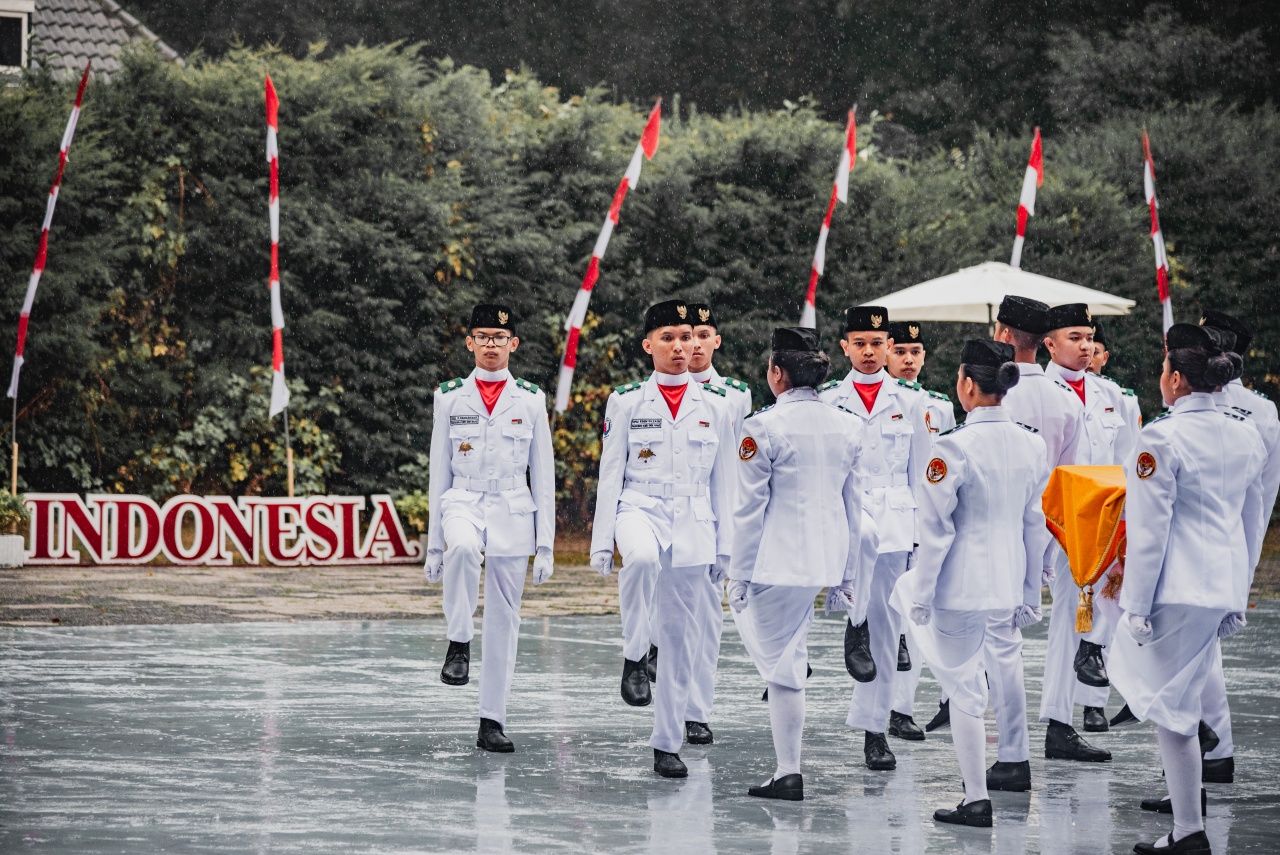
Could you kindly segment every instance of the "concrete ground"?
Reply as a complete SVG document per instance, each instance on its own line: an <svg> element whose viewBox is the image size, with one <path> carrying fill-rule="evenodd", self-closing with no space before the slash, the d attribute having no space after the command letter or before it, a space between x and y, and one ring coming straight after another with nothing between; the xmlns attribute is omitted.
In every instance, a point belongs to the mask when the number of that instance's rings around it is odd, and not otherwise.
<svg viewBox="0 0 1280 855"><path fill-rule="evenodd" d="M616 617L529 618L524 623L508 731L518 746L516 755L488 755L474 749L476 682L455 689L437 679L444 642L441 620L261 622L103 627L0 627L0 852L592 852L1123 853L1170 830L1171 818L1139 811L1138 799L1161 792L1158 755L1151 725L1088 737L1116 754L1109 765L1032 759L1034 787L1030 794L995 793L996 828L987 831L935 825L931 812L960 801L958 772L948 730L915 744L892 740L900 762L895 773L872 773L861 762L862 736L843 727L851 686L840 659L842 620L820 617L813 632L804 765L807 799L804 803L762 802L744 794L773 770L766 704L730 621L726 627L713 746L684 750L692 774L685 782L659 779L651 771L650 710L625 707L617 696L621 656ZM1264 601L1250 612L1250 628L1224 647L1235 720L1237 782L1209 787L1208 831L1216 853L1276 852L1280 778L1274 769L1280 745L1280 603ZM1031 709L1036 709L1044 646L1044 624L1030 630L1026 651ZM916 706L921 723L931 715L938 688L925 672ZM1043 739L1043 727L1032 725L1033 748Z"/></svg>

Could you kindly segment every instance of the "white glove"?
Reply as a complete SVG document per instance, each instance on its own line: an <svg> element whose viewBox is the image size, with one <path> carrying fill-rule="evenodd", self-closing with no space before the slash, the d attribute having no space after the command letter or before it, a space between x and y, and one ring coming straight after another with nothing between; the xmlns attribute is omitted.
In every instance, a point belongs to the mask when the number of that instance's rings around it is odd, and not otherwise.
<svg viewBox="0 0 1280 855"><path fill-rule="evenodd" d="M719 555L716 561L710 568L710 577L713 583L720 584L724 582L728 577L728 572L730 561L729 556Z"/></svg>
<svg viewBox="0 0 1280 855"><path fill-rule="evenodd" d="M427 582L431 584L435 584L440 582L442 578L444 557L442 550L429 550L426 559L424 566L424 572Z"/></svg>
<svg viewBox="0 0 1280 855"><path fill-rule="evenodd" d="M917 625L924 626L930 623L932 616L932 606L913 603L909 610L911 620Z"/></svg>
<svg viewBox="0 0 1280 855"><path fill-rule="evenodd" d="M746 608L748 600L749 582L741 580L731 580L728 585L727 590L727 594L730 607L736 613L740 613Z"/></svg>
<svg viewBox="0 0 1280 855"><path fill-rule="evenodd" d="M825 611L829 614L834 611L848 611L854 608L854 580L845 580L841 584L833 586L828 589L825 605Z"/></svg>
<svg viewBox="0 0 1280 855"><path fill-rule="evenodd" d="M1231 612L1222 621L1218 629L1217 635L1219 639L1226 639L1240 632L1247 626L1247 619L1244 613L1240 612Z"/></svg>
<svg viewBox="0 0 1280 855"><path fill-rule="evenodd" d="M552 577L554 570L554 561L552 549L545 547L539 547L536 552L533 565L533 580L535 585L540 585Z"/></svg>
<svg viewBox="0 0 1280 855"><path fill-rule="evenodd" d="M601 551L592 554L591 561L592 567L603 577L607 577L611 574L613 567L613 551Z"/></svg>
<svg viewBox="0 0 1280 855"><path fill-rule="evenodd" d="M1017 629L1021 629L1038 622L1042 620L1042 612L1040 607L1024 604L1016 607L1013 614L1013 626Z"/></svg>
<svg viewBox="0 0 1280 855"><path fill-rule="evenodd" d="M1056 569L1051 565L1047 565L1042 568L1042 585L1047 586L1051 585L1056 577Z"/></svg>
<svg viewBox="0 0 1280 855"><path fill-rule="evenodd" d="M1150 642L1153 638L1154 633L1148 617L1134 614L1126 614L1130 630L1136 642L1140 645Z"/></svg>

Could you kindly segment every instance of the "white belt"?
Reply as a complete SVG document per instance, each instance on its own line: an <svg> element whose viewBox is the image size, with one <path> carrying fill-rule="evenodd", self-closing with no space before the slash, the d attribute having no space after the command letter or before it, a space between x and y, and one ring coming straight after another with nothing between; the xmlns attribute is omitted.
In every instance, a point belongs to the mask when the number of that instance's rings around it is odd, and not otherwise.
<svg viewBox="0 0 1280 855"><path fill-rule="evenodd" d="M636 491L648 496L665 498L684 497L695 497L707 495L707 484L677 484L669 482L643 482L627 480L624 484L624 489Z"/></svg>
<svg viewBox="0 0 1280 855"><path fill-rule="evenodd" d="M868 490L880 487L885 488L899 486L906 486L909 484L908 475L905 473L893 473L893 474L877 476L865 476L863 480L864 485L863 489Z"/></svg>
<svg viewBox="0 0 1280 855"><path fill-rule="evenodd" d="M453 486L460 486L470 491L494 493L512 490L527 486L523 479L513 477L490 479L460 478L454 479Z"/></svg>

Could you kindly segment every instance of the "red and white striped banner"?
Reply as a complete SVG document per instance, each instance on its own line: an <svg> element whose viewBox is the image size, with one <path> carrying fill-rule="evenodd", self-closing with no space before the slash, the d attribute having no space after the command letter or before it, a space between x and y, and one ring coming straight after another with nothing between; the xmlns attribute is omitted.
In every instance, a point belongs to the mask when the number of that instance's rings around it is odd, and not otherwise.
<svg viewBox="0 0 1280 855"><path fill-rule="evenodd" d="M1037 187L1042 186L1044 173L1040 130L1037 126L1034 132L1034 136L1030 158L1024 177L1017 216L1017 230L1010 263L1012 267L1019 268L1028 218L1033 215Z"/></svg>
<svg viewBox="0 0 1280 855"><path fill-rule="evenodd" d="M21 368L24 362L24 349L29 319L39 282L46 263L49 234L63 175L68 159L68 151L77 125L84 93L90 75L90 64L86 63L78 88L74 105L61 141L57 173L49 194L35 261L20 314L15 355L7 397L16 399Z"/></svg>
<svg viewBox="0 0 1280 855"><path fill-rule="evenodd" d="M800 327L816 328L816 289L818 281L824 270L826 245L830 229L832 216L837 202L847 203L849 177L856 155L856 131L855 110L850 110L848 114L844 144L831 194L814 255L808 287L800 321Z"/></svg>
<svg viewBox="0 0 1280 855"><path fill-rule="evenodd" d="M1154 166L1148 136L1144 128L1143 133L1144 165L1143 180L1145 197L1149 208L1151 221L1151 236L1154 247L1158 293L1162 305L1163 321L1163 331L1167 333L1168 329L1173 325L1173 318L1169 285L1169 274L1167 256L1158 214L1158 204L1155 191L1155 181Z"/></svg>
<svg viewBox="0 0 1280 855"><path fill-rule="evenodd" d="M288 406L289 392L285 383L282 339L284 320L281 301L278 256L279 232L279 196L277 122L279 101L272 81L268 73L265 83L267 126L267 158L270 168L269 211L271 238L271 254L269 287L271 308L273 349L272 360L273 375L269 417L273 417Z"/></svg>
<svg viewBox="0 0 1280 855"><path fill-rule="evenodd" d="M613 230L619 220L620 209L629 190L638 184L643 159L652 159L659 145L661 98L652 109L629 165L614 194L610 208L592 252L592 256L565 325L568 335L559 375L555 398L555 412L563 412L569 408L572 381L575 369L581 328L585 320L592 291L599 277L599 264L605 253Z"/></svg>

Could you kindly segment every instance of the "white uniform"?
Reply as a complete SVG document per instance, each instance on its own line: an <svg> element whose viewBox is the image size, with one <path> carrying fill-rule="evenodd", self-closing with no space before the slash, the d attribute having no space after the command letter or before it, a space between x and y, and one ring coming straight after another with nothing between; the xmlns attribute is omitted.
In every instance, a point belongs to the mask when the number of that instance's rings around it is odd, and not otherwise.
<svg viewBox="0 0 1280 855"><path fill-rule="evenodd" d="M726 394L725 398L729 405L734 418L736 430L740 430L743 422L752 412L752 398L750 388L747 384L737 379L720 375L713 365L705 371L692 373L693 379L699 383L708 383L713 386L724 390Z"/></svg>
<svg viewBox="0 0 1280 855"><path fill-rule="evenodd" d="M864 492L864 506L870 507L879 538L879 556L872 574L860 574L850 619L856 626L866 619L871 639L871 651L877 674L874 680L857 688L851 702L847 725L873 733L886 732L897 676L897 651L902 628L900 615L889 606L889 597L899 577L907 570L909 557L916 544L915 519L916 497L931 448L925 417L925 398L904 381L893 380L883 369L872 376L853 371L843 379L820 386L822 401L844 407L862 420L864 428L862 451L857 469ZM882 383L869 413L854 383L865 386Z"/></svg>
<svg viewBox="0 0 1280 855"><path fill-rule="evenodd" d="M468 377L447 381L435 391L429 486L428 560L443 552L443 601L449 641L470 642L474 633L473 617L477 606L482 555L485 568L485 606L482 624L484 644L480 683L480 716L505 725L506 702L515 668L521 599L529 557L537 551L552 552L555 532L555 480L553 452L545 395L536 385L511 377L509 370L490 372L476 368ZM475 380L507 381L490 414L482 399Z"/></svg>
<svg viewBox="0 0 1280 855"><path fill-rule="evenodd" d="M707 582L710 566L730 553L734 485L732 467L735 442L733 423L719 391L693 383L688 375L660 375L655 372L647 381L619 386L608 399L591 547L592 554L612 550L615 540L622 559L619 580L625 658L636 662L648 653L648 616L654 607L659 615L656 643L662 655L652 748L677 754L682 743L694 663L698 660L705 636L695 628L721 607L720 598ZM657 384L687 386L674 419Z"/></svg>

